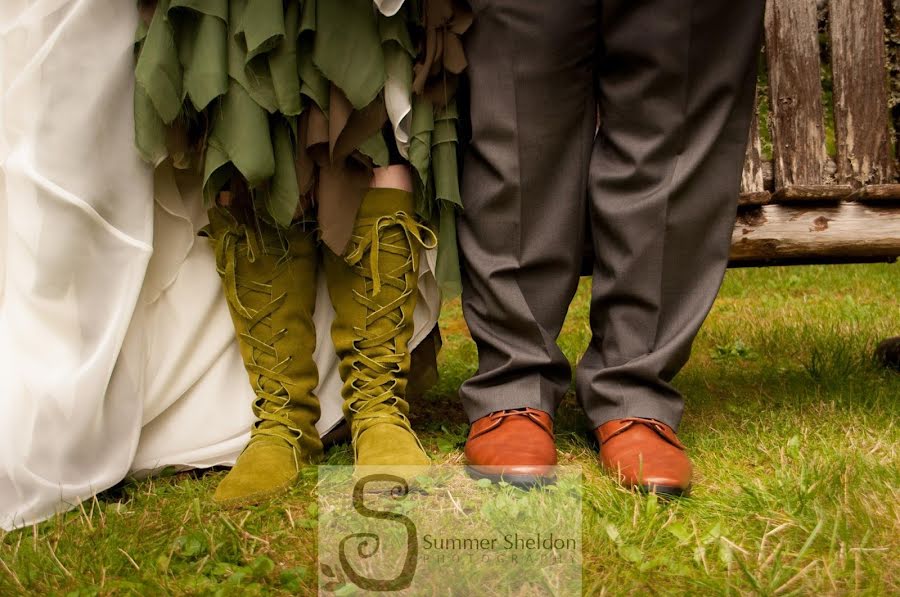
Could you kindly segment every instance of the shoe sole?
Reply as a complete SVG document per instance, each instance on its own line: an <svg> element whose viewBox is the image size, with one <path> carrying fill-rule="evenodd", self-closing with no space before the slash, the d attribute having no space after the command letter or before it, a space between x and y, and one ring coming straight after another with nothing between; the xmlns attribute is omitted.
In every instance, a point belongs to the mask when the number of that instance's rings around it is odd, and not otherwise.
<svg viewBox="0 0 900 597"><path fill-rule="evenodd" d="M213 498L214 503L221 508L226 509L236 509L258 505L265 502L270 501L288 494L296 484L295 482L288 485L266 491L258 492L234 498L222 499Z"/></svg>
<svg viewBox="0 0 900 597"><path fill-rule="evenodd" d="M469 466L465 467L467 473L471 478L476 480L487 479L495 484L504 482L518 488L527 490L535 487L547 485L552 485L556 483L556 476L529 475L521 474L511 474L485 473L477 470Z"/></svg>
<svg viewBox="0 0 900 597"><path fill-rule="evenodd" d="M685 488L674 486L669 486L655 485L651 486L645 485L636 485L635 487L642 493L654 493L662 497L689 497L691 489L691 485Z"/></svg>

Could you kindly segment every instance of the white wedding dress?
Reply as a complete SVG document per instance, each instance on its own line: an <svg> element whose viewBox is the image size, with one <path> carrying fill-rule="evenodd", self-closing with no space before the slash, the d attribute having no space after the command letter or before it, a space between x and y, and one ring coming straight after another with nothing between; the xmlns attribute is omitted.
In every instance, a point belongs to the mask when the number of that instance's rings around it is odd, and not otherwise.
<svg viewBox="0 0 900 597"><path fill-rule="evenodd" d="M207 222L197 182L164 166L156 171L141 161L134 148L132 114L133 42L137 19L134 0L0 0L0 515L0 528L9 529L38 522L115 484L130 474L147 474L167 466L202 467L233 463L249 437L251 393L209 247L195 232ZM324 433L341 420L340 380L329 332L333 312L321 282L316 313L322 418L318 429ZM430 251L423 260L413 346L419 343L436 323L440 295L432 273L435 255Z"/></svg>

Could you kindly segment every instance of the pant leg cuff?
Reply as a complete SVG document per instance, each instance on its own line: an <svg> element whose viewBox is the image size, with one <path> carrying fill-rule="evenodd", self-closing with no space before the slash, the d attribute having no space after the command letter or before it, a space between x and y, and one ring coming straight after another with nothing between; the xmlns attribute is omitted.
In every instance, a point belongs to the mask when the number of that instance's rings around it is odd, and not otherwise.
<svg viewBox="0 0 900 597"><path fill-rule="evenodd" d="M460 389L460 397L470 423L497 411L525 408L533 408L547 413L554 419L558 400L546 387L546 383L538 378L530 377L520 379L514 382L491 387L472 387L466 384Z"/></svg>
<svg viewBox="0 0 900 597"><path fill-rule="evenodd" d="M639 418L654 419L667 425L677 432L681 420L683 408L683 399L677 398L653 395L645 389L626 396L621 396L622 400L618 404L605 400L605 404L589 405L590 402L600 402L597 400L589 401L585 407L585 412L591 423L592 430L611 420L630 418ZM581 404L586 404L583 400Z"/></svg>

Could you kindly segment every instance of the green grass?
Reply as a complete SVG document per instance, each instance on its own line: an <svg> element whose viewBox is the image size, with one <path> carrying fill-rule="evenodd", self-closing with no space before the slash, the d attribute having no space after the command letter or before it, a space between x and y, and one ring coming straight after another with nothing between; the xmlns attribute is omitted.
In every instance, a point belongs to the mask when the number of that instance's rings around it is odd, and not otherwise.
<svg viewBox="0 0 900 597"><path fill-rule="evenodd" d="M877 368L870 356L877 341L900 333L900 265L863 265L729 271L720 297L696 344L692 360L675 382L688 398L681 434L696 465L694 497L669 504L622 490L601 473L574 400L567 400L560 415L558 443L563 464L582 464L587 481L584 496L584 587L586 594L900 594L900 458L900 375ZM27 593L78 594L313 594L316 586L314 470L288 497L260 507L230 513L213 507L210 492L223 473L215 471L124 483L69 513L37 526L0 536L0 595ZM450 303L442 320L445 336L439 385L413 407L426 446L438 462L459 463L466 425L455 391L473 370L477 353L462 324L459 303ZM564 329L560 344L573 363L588 343L588 287L583 282ZM329 464L349 463L352 455L346 446L329 451Z"/></svg>

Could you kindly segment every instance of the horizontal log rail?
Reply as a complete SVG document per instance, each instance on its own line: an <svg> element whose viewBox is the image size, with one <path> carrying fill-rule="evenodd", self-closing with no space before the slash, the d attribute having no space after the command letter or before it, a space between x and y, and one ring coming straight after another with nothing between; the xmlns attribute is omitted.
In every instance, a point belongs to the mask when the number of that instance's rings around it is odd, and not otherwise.
<svg viewBox="0 0 900 597"><path fill-rule="evenodd" d="M749 204L745 203L738 208L732 239L728 266L732 268L790 265L893 262L900 258L900 199L894 199L895 195L884 196L872 195L864 200L854 199L852 194L837 202L832 199L813 201L810 197L798 202ZM588 277L592 274L594 257L588 228L582 263L581 274ZM765 193L769 201L773 195ZM746 201L746 193L740 200Z"/></svg>
<svg viewBox="0 0 900 597"><path fill-rule="evenodd" d="M729 267L823 263L834 263L892 261L900 256L900 202L892 205L887 202L879 203L846 202L836 205L780 205L772 204L739 210L733 233Z"/></svg>
<svg viewBox="0 0 900 597"><path fill-rule="evenodd" d="M760 191L741 194L738 201L738 208L746 208L774 204L819 203L851 202L874 203L900 203L900 184L874 184L855 189L849 185L797 185L781 189L774 193L767 191Z"/></svg>

